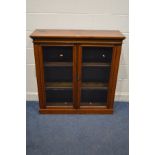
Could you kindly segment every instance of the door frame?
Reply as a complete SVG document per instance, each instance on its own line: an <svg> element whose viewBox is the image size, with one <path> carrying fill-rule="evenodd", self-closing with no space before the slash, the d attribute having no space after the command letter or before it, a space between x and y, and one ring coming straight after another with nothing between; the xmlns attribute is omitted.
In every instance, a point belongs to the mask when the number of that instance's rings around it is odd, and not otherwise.
<svg viewBox="0 0 155 155"><path fill-rule="evenodd" d="M82 43L77 45L78 47L78 80L79 78L78 82L78 86L77 90L78 91L77 95L78 94L77 102L78 100L77 104L79 109L82 108L89 109L87 108L91 109L104 108L111 109L113 105L114 100L115 88L116 83L115 79L113 75L114 71L115 73L116 71L115 76L117 76L117 73L115 67L116 55L117 57L117 62L119 62L118 57L120 56L117 54L116 47L115 45L103 44L88 44ZM82 48L85 47L112 47L112 58L110 72L109 78L108 87L107 99L106 106L80 106L81 94L81 84L82 80L81 82L82 72Z"/></svg>
<svg viewBox="0 0 155 155"><path fill-rule="evenodd" d="M38 93L39 99L40 113L53 113L58 114L63 113L70 114L68 113L76 114L74 113L81 114L92 113L97 114L101 113L101 114L105 113L109 114L113 113L113 104L115 91L117 75L118 71L118 66L121 50L121 45L108 44L102 43L74 43L54 43L48 42L50 43L34 43L34 52L36 67L36 74L38 86ZM81 95L79 91L81 88L81 75L82 55L82 48L83 46L104 47L113 47L112 63L111 64L112 68L111 69L109 83L109 87L108 96L107 107L93 106L86 107L86 106L82 108L82 105L80 108L80 99ZM72 107L68 106L64 106L48 107L46 105L45 83L44 76L43 54L43 53L43 46L72 46L73 48L73 81L72 79L73 85L73 105Z"/></svg>
<svg viewBox="0 0 155 155"><path fill-rule="evenodd" d="M45 109L70 109L77 108L77 102L76 98L77 94L77 83L76 79L77 75L77 49L76 44L66 43L42 43L40 44L34 44L34 52L36 67L36 72L37 82L38 90L39 102L40 110ZM73 64L72 69L72 86L73 106L47 106L46 103L46 96L45 83L44 70L43 53L43 47L47 47L48 46L65 46L74 48L72 50L73 54L72 61Z"/></svg>

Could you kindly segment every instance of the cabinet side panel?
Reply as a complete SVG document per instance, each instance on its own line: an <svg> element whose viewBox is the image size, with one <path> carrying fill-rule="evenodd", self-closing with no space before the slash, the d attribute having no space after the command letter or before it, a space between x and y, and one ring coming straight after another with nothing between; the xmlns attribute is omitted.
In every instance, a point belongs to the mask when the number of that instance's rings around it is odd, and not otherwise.
<svg viewBox="0 0 155 155"><path fill-rule="evenodd" d="M110 75L109 85L108 98L108 108L111 109L112 109L114 104L115 92L117 80L118 73L119 63L121 51L121 45L117 46L116 45L113 49L112 64Z"/></svg>
<svg viewBox="0 0 155 155"><path fill-rule="evenodd" d="M45 93L44 78L43 63L42 53L42 49L41 46L34 44L34 49L35 63L36 71L37 83L38 89L39 103L40 109L42 109L46 108L45 103L46 99L45 101Z"/></svg>

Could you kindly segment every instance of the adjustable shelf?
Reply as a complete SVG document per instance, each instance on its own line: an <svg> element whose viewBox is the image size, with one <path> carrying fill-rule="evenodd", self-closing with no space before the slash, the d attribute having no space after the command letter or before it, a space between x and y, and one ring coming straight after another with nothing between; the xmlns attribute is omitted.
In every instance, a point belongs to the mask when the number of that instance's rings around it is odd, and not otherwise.
<svg viewBox="0 0 155 155"><path fill-rule="evenodd" d="M112 65L109 63L102 63L92 62L88 62L86 63L82 63L82 66L85 67L110 67Z"/></svg>
<svg viewBox="0 0 155 155"><path fill-rule="evenodd" d="M71 102L47 102L47 104L46 104L48 108L55 108L53 107L58 108L66 108L73 107L73 103Z"/></svg>
<svg viewBox="0 0 155 155"><path fill-rule="evenodd" d="M40 109L39 112L43 114L109 114L113 113L113 109L115 92L118 69L122 42L125 37L118 31L92 30L35 30L31 35L32 40L33 38L36 68L37 82L38 86L39 104Z"/></svg>
<svg viewBox="0 0 155 155"><path fill-rule="evenodd" d="M82 87L84 89L108 89L108 84L100 82L82 82L81 88Z"/></svg>
<svg viewBox="0 0 155 155"><path fill-rule="evenodd" d="M87 107L91 108L95 108L94 107L97 108L107 108L106 103L105 101L105 103L101 102L81 102L81 108L84 107L88 108ZM92 107L92 106L93 106L93 107Z"/></svg>
<svg viewBox="0 0 155 155"><path fill-rule="evenodd" d="M72 67L73 66L72 62L45 62L44 65L46 67Z"/></svg>
<svg viewBox="0 0 155 155"><path fill-rule="evenodd" d="M57 88L61 88L65 89L72 88L72 82L49 82L45 84L46 89L52 89Z"/></svg>

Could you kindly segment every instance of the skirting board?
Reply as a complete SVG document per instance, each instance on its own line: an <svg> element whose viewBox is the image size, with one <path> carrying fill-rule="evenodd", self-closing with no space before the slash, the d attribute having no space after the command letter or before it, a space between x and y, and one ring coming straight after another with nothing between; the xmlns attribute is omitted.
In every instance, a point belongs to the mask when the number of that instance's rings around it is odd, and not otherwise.
<svg viewBox="0 0 155 155"><path fill-rule="evenodd" d="M116 92L115 99L115 101L121 101L128 102L129 100L129 96L128 92ZM32 92L27 92L26 95L26 100L29 101L38 101L38 93Z"/></svg>

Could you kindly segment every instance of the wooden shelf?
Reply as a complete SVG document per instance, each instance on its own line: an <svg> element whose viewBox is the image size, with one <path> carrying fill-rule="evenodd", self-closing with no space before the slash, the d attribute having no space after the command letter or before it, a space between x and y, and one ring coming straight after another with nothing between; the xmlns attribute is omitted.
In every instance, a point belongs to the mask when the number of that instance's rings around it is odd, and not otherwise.
<svg viewBox="0 0 155 155"><path fill-rule="evenodd" d="M96 62L88 62L86 63L82 63L82 66L87 67L110 67L112 65L110 63L106 63Z"/></svg>
<svg viewBox="0 0 155 155"><path fill-rule="evenodd" d="M65 88L63 89L67 88L65 89L71 89L72 87L72 82L49 82L45 84L46 89L60 88Z"/></svg>
<svg viewBox="0 0 155 155"><path fill-rule="evenodd" d="M45 62L44 65L46 67L59 67L66 66L64 67L69 66L73 66L73 63L71 62ZM112 65L109 63L98 63L91 62L87 63L83 63L82 66L87 67L109 67Z"/></svg>
<svg viewBox="0 0 155 155"><path fill-rule="evenodd" d="M45 62L44 65L46 67L71 67L73 63L71 62Z"/></svg>
<svg viewBox="0 0 155 155"><path fill-rule="evenodd" d="M64 106L68 107L69 106L73 106L73 103L71 102L48 102L46 103L48 107L48 108L53 107L61 106L66 107Z"/></svg>
<svg viewBox="0 0 155 155"><path fill-rule="evenodd" d="M83 106L99 106L106 107L106 103L100 102L81 102L80 105Z"/></svg>
<svg viewBox="0 0 155 155"><path fill-rule="evenodd" d="M87 89L108 89L108 84L100 82L83 82L82 84L82 88Z"/></svg>
<svg viewBox="0 0 155 155"><path fill-rule="evenodd" d="M100 82L82 82L82 88L85 89L108 89L108 84ZM72 87L72 82L49 82L45 84L46 89L62 88L63 88L66 89L64 88L71 89Z"/></svg>

